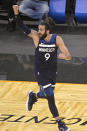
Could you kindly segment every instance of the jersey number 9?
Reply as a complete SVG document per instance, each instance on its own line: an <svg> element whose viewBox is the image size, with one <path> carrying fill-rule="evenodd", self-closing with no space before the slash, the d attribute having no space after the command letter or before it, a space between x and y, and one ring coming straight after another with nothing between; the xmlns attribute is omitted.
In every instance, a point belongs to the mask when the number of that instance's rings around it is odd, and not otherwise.
<svg viewBox="0 0 87 131"><path fill-rule="evenodd" d="M48 53L45 54L46 61L48 61L50 57L50 54Z"/></svg>

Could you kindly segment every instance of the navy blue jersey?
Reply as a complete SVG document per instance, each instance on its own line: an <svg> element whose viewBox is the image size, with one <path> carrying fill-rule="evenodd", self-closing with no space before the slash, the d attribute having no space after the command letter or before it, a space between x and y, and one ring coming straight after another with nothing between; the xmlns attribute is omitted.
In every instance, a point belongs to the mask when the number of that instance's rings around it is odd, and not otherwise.
<svg viewBox="0 0 87 131"><path fill-rule="evenodd" d="M35 51L35 69L36 71L40 71L44 69L52 69L52 68L56 70L57 68L57 53L56 38L56 34L52 34L52 36L50 40L49 41L43 40L45 39L40 39L38 45L38 46Z"/></svg>

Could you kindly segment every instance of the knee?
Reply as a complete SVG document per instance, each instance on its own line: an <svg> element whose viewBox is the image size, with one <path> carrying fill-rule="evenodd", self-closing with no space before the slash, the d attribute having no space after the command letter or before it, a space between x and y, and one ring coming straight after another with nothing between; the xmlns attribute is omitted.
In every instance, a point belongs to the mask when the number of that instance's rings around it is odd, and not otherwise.
<svg viewBox="0 0 87 131"><path fill-rule="evenodd" d="M52 87L51 87L44 89L44 91L47 97L52 96L54 96L54 91Z"/></svg>
<svg viewBox="0 0 87 131"><path fill-rule="evenodd" d="M54 91L52 87L51 87L44 89L42 88L44 87L40 88L40 90L37 94L38 98L44 98L48 99L48 97L53 96L54 96Z"/></svg>

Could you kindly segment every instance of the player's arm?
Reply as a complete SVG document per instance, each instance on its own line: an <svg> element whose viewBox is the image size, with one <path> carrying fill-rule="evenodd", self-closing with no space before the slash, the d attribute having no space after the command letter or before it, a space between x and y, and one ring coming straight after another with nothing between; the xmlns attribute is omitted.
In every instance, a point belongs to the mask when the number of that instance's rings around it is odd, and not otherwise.
<svg viewBox="0 0 87 131"><path fill-rule="evenodd" d="M67 48L64 43L64 42L60 36L57 36L56 38L56 42L57 46L60 50L61 52L58 57L60 59L70 60L71 58L71 56Z"/></svg>
<svg viewBox="0 0 87 131"><path fill-rule="evenodd" d="M38 35L37 31L32 29L25 25L21 19L21 17L20 17L18 9L19 9L18 5L13 5L13 8L15 16L17 20L18 25L21 27L24 32L25 33L34 40L35 45L37 48L38 44Z"/></svg>

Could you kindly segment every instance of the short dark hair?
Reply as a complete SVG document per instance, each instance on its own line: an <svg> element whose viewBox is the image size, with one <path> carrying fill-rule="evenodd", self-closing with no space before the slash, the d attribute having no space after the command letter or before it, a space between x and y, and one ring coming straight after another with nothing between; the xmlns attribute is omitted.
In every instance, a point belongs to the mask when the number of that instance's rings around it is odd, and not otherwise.
<svg viewBox="0 0 87 131"><path fill-rule="evenodd" d="M44 25L46 30L51 30L51 28L50 24L44 21L43 20L40 24L40 25Z"/></svg>
<svg viewBox="0 0 87 131"><path fill-rule="evenodd" d="M46 30L50 30L50 33L52 31L52 27L56 26L55 25L55 23L51 17L48 17L46 20L42 21L41 22L39 25L44 25Z"/></svg>

